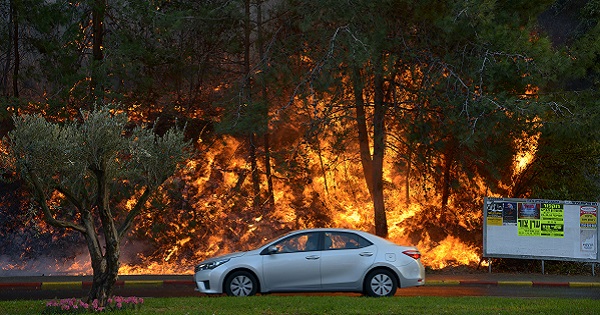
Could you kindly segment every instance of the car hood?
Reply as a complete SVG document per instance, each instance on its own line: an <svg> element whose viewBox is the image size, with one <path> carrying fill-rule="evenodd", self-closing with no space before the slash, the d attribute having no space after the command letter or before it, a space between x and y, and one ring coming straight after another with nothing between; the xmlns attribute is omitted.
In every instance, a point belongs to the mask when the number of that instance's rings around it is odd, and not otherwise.
<svg viewBox="0 0 600 315"><path fill-rule="evenodd" d="M227 259L235 258L243 256L248 252L244 251L238 251L240 252L235 252L219 256L208 259L205 261L211 261Z"/></svg>

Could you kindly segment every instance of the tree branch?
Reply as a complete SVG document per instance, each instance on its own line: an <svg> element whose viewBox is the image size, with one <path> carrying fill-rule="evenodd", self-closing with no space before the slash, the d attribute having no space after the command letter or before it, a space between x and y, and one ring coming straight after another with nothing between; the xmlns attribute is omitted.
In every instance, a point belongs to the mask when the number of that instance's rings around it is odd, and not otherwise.
<svg viewBox="0 0 600 315"><path fill-rule="evenodd" d="M73 204L79 211L83 211L84 207L84 205L76 198L72 192L65 188L64 187L56 186L54 189L66 196L67 200Z"/></svg>
<svg viewBox="0 0 600 315"><path fill-rule="evenodd" d="M149 187L146 187L144 191L140 197L131 211L127 215L124 221L118 229L118 236L121 240L125 234L131 226L135 218L141 211L143 207L148 200L151 195L151 191Z"/></svg>
<svg viewBox="0 0 600 315"><path fill-rule="evenodd" d="M46 202L46 198L40 183L36 176L28 170L26 170L27 174L31 180L32 185L33 183L34 196L38 203L41 207L44 214L44 220L49 224L56 227L65 228L70 228L75 230L84 234L86 233L86 227L82 226L69 221L59 220L54 217Z"/></svg>

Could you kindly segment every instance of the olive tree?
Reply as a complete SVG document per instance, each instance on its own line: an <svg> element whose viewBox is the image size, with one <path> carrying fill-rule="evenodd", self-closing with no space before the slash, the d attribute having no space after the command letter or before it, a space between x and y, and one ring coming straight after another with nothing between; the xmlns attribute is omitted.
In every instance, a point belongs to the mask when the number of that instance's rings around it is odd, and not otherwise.
<svg viewBox="0 0 600 315"><path fill-rule="evenodd" d="M81 111L80 119L63 123L50 122L39 115L13 116L15 127L4 140L6 149L2 157L4 167L10 167L17 176L26 183L33 197L40 207L45 221L55 227L75 230L83 234L89 251L93 273L93 282L89 295L90 300L98 299L102 305L106 302L118 277L120 249L120 243L135 219L161 185L173 175L179 164L192 153L191 142L185 141L182 128L173 127L160 136L147 126L131 124L125 114L107 106L90 111Z"/></svg>

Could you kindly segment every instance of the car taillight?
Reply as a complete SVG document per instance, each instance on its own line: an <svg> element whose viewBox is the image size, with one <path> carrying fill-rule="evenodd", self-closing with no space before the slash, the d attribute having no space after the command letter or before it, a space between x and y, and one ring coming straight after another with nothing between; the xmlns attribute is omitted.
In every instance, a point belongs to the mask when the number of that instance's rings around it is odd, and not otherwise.
<svg viewBox="0 0 600 315"><path fill-rule="evenodd" d="M403 255L404 254L414 259L419 259L421 257L421 253L417 250L405 250L407 251L403 251Z"/></svg>

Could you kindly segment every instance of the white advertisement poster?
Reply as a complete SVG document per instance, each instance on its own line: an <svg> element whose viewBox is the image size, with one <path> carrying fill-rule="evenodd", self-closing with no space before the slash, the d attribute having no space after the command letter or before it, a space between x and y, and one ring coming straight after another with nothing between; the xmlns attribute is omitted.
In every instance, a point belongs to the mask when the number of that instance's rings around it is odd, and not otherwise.
<svg viewBox="0 0 600 315"><path fill-rule="evenodd" d="M568 260L598 262L598 212L599 204L594 202L533 199L500 198L486 198L484 206L484 257L496 257Z"/></svg>

